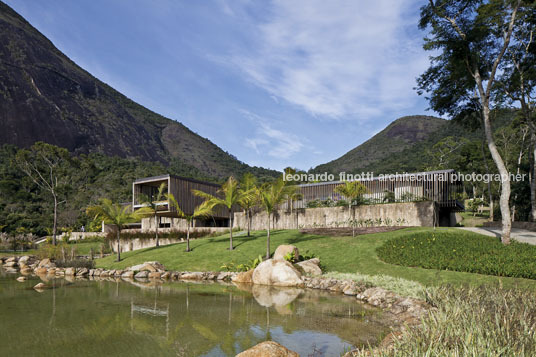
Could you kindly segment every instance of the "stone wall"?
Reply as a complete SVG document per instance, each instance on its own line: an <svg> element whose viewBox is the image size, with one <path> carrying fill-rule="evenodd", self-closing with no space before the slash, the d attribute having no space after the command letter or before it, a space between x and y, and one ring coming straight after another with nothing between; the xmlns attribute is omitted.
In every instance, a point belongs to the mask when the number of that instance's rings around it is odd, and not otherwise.
<svg viewBox="0 0 536 357"><path fill-rule="evenodd" d="M82 240L88 238L101 237L105 237L107 233L99 232L75 232L65 233L65 232L58 236L57 237L58 240L62 241L64 240L66 235L70 235L69 240L69 241L73 241Z"/></svg>
<svg viewBox="0 0 536 357"><path fill-rule="evenodd" d="M352 216L359 222L360 220L364 225L366 220L372 220L374 225L425 226L434 226L434 222L437 222L437 210L435 204L429 201L423 202L396 203L358 206L353 208ZM322 208L309 208L297 210L292 213L288 212L277 212L273 217L271 221L271 229L294 229L324 227L341 227L348 226L348 222L350 215L347 207L324 207ZM253 215L251 219L251 230L261 230L266 229L268 219L266 212L262 211ZM245 229L247 224L244 212L236 212L234 218L233 227L239 227Z"/></svg>
<svg viewBox="0 0 536 357"><path fill-rule="evenodd" d="M156 238L135 238L133 239L121 239L120 244L121 248L121 252L131 251L146 248L152 247L156 246ZM229 232L229 228L223 227L201 227L197 230L212 233L224 234ZM185 238L181 239L175 238L159 238L159 242L160 246L185 242L186 240ZM112 250L116 253L117 247L117 242L115 239L111 242L112 244ZM169 231L169 229L159 229L159 232ZM191 233L196 230L196 228L191 229Z"/></svg>

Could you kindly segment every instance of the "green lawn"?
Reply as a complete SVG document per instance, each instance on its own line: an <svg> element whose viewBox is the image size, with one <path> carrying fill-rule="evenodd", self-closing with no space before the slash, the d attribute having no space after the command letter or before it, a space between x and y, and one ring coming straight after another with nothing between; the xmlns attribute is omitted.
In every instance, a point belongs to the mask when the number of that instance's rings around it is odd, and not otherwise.
<svg viewBox="0 0 536 357"><path fill-rule="evenodd" d="M385 241L394 237L432 229L421 227L417 228L409 228L387 233L381 233L350 237L330 237L302 234L296 230L283 230L272 232L271 248L273 252L279 244L294 244L303 252L315 253L329 272L357 273L372 275L382 274L420 282L425 285L454 284L458 285L467 283L472 285L491 284L501 284L508 287L515 286L536 289L536 280L505 278L469 273L398 266L385 263L378 259L375 249ZM228 252L228 235L200 239L191 241L192 252L186 253L184 243L123 253L121 262L115 262L115 255L97 260L97 267L108 268L123 268L147 261L160 261L168 270L189 271L220 271L222 265L231 262L244 263L260 254L264 255L266 247L266 236L264 231L256 231L251 238L244 236L234 237L235 251ZM451 228L438 228L438 230L447 230L457 234L458 230Z"/></svg>
<svg viewBox="0 0 536 357"><path fill-rule="evenodd" d="M479 227L483 226L484 223L489 221L489 211L485 211L481 214L476 213L476 216L473 212L469 211L465 211L460 213L462 217L462 221L460 223L461 226L470 227Z"/></svg>

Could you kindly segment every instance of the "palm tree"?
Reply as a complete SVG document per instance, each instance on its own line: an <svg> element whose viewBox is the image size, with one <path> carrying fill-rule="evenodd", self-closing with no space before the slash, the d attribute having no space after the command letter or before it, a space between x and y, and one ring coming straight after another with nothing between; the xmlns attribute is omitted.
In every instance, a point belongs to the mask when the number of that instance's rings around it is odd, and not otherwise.
<svg viewBox="0 0 536 357"><path fill-rule="evenodd" d="M159 241L158 230L159 226L158 221L158 207L165 195L164 191L168 188L166 183L162 183L158 188L156 195L148 196L144 195L140 195L140 199L143 205L144 205L143 210L139 210L140 214L144 214L146 216L154 217L155 227L155 231L156 247L159 247Z"/></svg>
<svg viewBox="0 0 536 357"><path fill-rule="evenodd" d="M291 191L288 195L288 197L290 208L290 213L292 217L293 209L293 203L294 201L298 201L303 199L303 196L298 187L298 186L295 185L288 189ZM296 209L296 229L298 229L298 212Z"/></svg>
<svg viewBox="0 0 536 357"><path fill-rule="evenodd" d="M211 215L213 207L208 204L206 200L205 202L195 208L193 213L188 215L183 212L173 194L166 194L166 197L169 201L172 207L174 207L179 217L186 219L187 223L187 245L186 252L190 252L189 238L190 234L190 230L192 223L195 218L206 217Z"/></svg>
<svg viewBox="0 0 536 357"><path fill-rule="evenodd" d="M229 250L233 250L232 233L232 229L233 207L239 204L243 199L243 193L238 190L238 183L234 177L230 176L228 180L224 183L218 191L218 193L222 198L218 197L202 191L196 190L191 191L196 195L205 198L205 202L212 207L219 206L223 206L227 208L228 212L229 219L230 239L230 246Z"/></svg>
<svg viewBox="0 0 536 357"><path fill-rule="evenodd" d="M129 223L138 222L141 216L137 211L132 212L130 205L123 206L119 204L114 204L110 199L101 199L100 204L88 207L85 212L90 216L93 216L95 220L103 221L107 224L114 225L117 231L117 261L120 262L120 240L121 230Z"/></svg>
<svg viewBox="0 0 536 357"><path fill-rule="evenodd" d="M352 223L352 205L353 201L360 197L367 192L366 187L358 181L347 181L343 184L339 185L335 187L334 191L344 196L348 201L349 217L349 221L352 226L352 237L355 237L355 224Z"/></svg>
<svg viewBox="0 0 536 357"><path fill-rule="evenodd" d="M279 205L286 199L287 199L289 194L291 194L294 189L293 186L288 186L282 178L278 178L275 182L268 184L262 185L259 195L259 199L261 204L266 211L268 216L267 225L267 244L266 259L269 259L270 255L270 223L273 212L277 210Z"/></svg>
<svg viewBox="0 0 536 357"><path fill-rule="evenodd" d="M251 223L251 210L256 204L258 200L258 189L256 185L257 181L256 177L252 174L248 172L243 177L240 183L239 190L241 194L241 199L239 203L244 210L247 223L247 236L250 237Z"/></svg>

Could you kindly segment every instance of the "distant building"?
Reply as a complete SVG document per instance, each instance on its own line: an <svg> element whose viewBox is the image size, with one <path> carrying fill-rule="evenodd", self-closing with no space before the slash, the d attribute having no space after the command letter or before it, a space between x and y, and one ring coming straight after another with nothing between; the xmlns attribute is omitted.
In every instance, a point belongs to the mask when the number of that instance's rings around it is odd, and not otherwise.
<svg viewBox="0 0 536 357"><path fill-rule="evenodd" d="M390 175L359 180L367 189L367 193L362 196L371 204L387 203L391 200L398 202L430 201L436 203L439 225L446 226L451 225L451 213L465 210L463 203L457 199L463 190L463 182L458 179L454 169ZM316 200L324 201L329 199L335 202L346 198L335 192L335 187L345 182L339 181L333 181L298 185L303 198L293 202L293 209L307 208L309 202ZM288 210L290 202L286 202L284 208Z"/></svg>
<svg viewBox="0 0 536 357"><path fill-rule="evenodd" d="M135 180L132 185L132 206L134 210L144 207L143 198L147 198L157 204L158 210L158 220L159 228L186 228L184 219L179 219L178 215L175 209L164 196L159 202L154 202L156 198L159 186L164 182L167 188L166 193L170 193L174 195L182 211L188 214L192 214L195 208L202 203L204 199L193 194L192 190L199 190L216 196L220 186L216 184L167 174L167 175L143 178ZM227 208L221 207L214 207L213 216L205 219L198 219L194 222L196 227L225 227L229 225ZM154 230L154 219L148 218L143 218L141 227L142 231Z"/></svg>

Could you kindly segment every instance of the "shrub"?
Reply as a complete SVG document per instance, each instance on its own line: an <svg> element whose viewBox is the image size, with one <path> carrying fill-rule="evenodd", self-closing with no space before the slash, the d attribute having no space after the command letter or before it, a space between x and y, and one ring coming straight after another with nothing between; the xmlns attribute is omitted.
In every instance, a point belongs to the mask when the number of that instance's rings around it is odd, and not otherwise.
<svg viewBox="0 0 536 357"><path fill-rule="evenodd" d="M252 269L255 269L263 260L262 256L260 254L258 257L246 263L239 264L237 265L233 262L226 264L222 265L221 268L227 271L234 271L243 272L248 271Z"/></svg>
<svg viewBox="0 0 536 357"><path fill-rule="evenodd" d="M382 356L536 356L536 297L533 292L516 289L505 289L495 286L455 288L447 286L427 291L427 301L438 308L424 317L421 324L414 328L406 329L399 339L395 339L393 349L378 351L373 355ZM370 351L364 350L354 354L354 356L370 356Z"/></svg>
<svg viewBox="0 0 536 357"><path fill-rule="evenodd" d="M81 268L94 269L95 267L95 262L94 260L82 259L74 259L70 260L56 260L55 263L57 267L61 267L66 268L70 267L77 268Z"/></svg>
<svg viewBox="0 0 536 357"><path fill-rule="evenodd" d="M385 262L398 265L431 269L449 270L509 277L536 279L536 266L534 262L536 258L536 246L514 241L509 245L503 245L497 238L485 236L467 232L424 232L405 235L390 240L377 249L378 257Z"/></svg>
<svg viewBox="0 0 536 357"><path fill-rule="evenodd" d="M426 295L426 292L431 290L431 288L426 288L421 284L417 282L396 277L392 277L387 275L368 275L357 273L347 273L329 272L324 275L333 278L343 280L352 280L360 283L364 283L367 287L380 287L394 292L402 296L415 297L413 298L425 299Z"/></svg>
<svg viewBox="0 0 536 357"><path fill-rule="evenodd" d="M121 232L121 239L129 240L132 239L155 239L155 231L150 231L148 232ZM159 231L159 238L162 239L162 238L181 239L181 238L185 239L187 234L186 230L174 230L165 232ZM225 233L213 232L209 231L211 230L191 230L190 233L190 239L220 235ZM115 232L109 232L106 237L107 240L111 240L115 241L117 237Z"/></svg>

